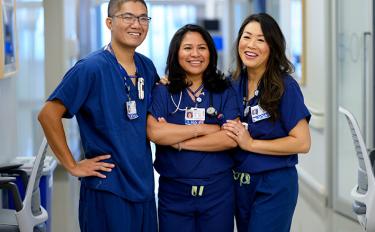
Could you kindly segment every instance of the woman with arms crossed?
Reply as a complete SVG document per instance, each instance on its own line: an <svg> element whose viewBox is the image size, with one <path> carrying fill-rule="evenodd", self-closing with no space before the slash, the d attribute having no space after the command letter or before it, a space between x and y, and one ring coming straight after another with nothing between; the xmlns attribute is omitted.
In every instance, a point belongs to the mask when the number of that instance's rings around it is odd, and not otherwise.
<svg viewBox="0 0 375 232"><path fill-rule="evenodd" d="M230 120L222 127L230 132L227 134L237 142L240 148L236 150L234 171L236 199L235 213L238 232L284 232L289 231L298 195L298 179L295 165L298 161L297 153L308 153L310 146L310 137L308 124L310 114L304 103L303 97L298 84L290 75L294 68L285 55L285 39L276 21L269 15L262 13L253 15L245 19L239 31L237 41L237 67L232 75L234 87L239 97L238 101L242 105L241 122Z"/></svg>
<svg viewBox="0 0 375 232"><path fill-rule="evenodd" d="M217 69L217 53L212 39L208 32L199 26L188 24L177 31L171 41L167 62L166 70L170 82L168 86L160 85L155 87L153 93L153 102L149 112L147 123L147 133L149 138L157 144L156 151L155 169L160 173L158 210L159 220L159 228L161 232L172 231L186 232L199 231L232 232L234 221L234 194L232 174L233 160L225 150L232 148L238 145L219 127L228 119L236 119L240 115L235 93L230 84Z"/></svg>

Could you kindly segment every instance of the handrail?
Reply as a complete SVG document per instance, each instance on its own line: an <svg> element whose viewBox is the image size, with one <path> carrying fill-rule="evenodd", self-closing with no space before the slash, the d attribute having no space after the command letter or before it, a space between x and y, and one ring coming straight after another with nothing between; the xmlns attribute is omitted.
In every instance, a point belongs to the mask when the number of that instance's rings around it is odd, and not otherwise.
<svg viewBox="0 0 375 232"><path fill-rule="evenodd" d="M317 109L313 107L309 106L307 106L308 109L312 116L310 122L309 126L315 129L320 130L324 129L325 123L325 114L324 112Z"/></svg>

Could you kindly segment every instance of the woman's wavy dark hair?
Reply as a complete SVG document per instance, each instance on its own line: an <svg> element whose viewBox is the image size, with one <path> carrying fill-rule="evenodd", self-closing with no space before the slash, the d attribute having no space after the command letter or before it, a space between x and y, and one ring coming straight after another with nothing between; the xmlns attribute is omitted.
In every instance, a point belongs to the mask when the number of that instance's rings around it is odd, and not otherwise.
<svg viewBox="0 0 375 232"><path fill-rule="evenodd" d="M188 87L193 84L187 81L187 75L185 70L181 66L178 60L178 55L181 44L184 37L187 32L195 32L199 33L207 44L209 51L210 55L209 62L207 69L203 72L203 82L204 86L208 91L215 92L221 92L225 90L229 85L229 81L225 79L223 74L217 69L217 61L218 57L216 49L212 38L206 30L200 26L192 24L188 24L177 30L172 38L170 43L168 56L167 58L166 67L165 71L168 77L169 82L168 88L169 92L173 93L177 93Z"/></svg>
<svg viewBox="0 0 375 232"><path fill-rule="evenodd" d="M236 50L236 67L232 75L232 79L237 79L242 73L246 73L246 68L241 60L238 50L240 40L246 26L252 22L258 22L260 25L266 41L270 49L269 57L267 63L266 69L257 88L260 90L260 96L259 105L270 114L272 122L279 118L279 112L278 107L282 96L284 92L284 86L282 78L284 74L290 74L294 72L294 66L288 59L285 54L286 44L284 36L276 21L269 15L265 13L260 13L251 15L245 19L241 26L237 36L235 52Z"/></svg>

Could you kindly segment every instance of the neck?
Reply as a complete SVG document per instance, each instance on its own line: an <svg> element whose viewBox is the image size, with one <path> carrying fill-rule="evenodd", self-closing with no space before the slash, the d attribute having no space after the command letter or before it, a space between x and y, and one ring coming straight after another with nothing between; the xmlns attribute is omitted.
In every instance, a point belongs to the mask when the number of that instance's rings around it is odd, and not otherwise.
<svg viewBox="0 0 375 232"><path fill-rule="evenodd" d="M247 75L248 81L252 83L256 83L257 84L262 77L264 73L265 70L253 70L247 69Z"/></svg>
<svg viewBox="0 0 375 232"><path fill-rule="evenodd" d="M247 95L248 97L247 101L248 100L255 96L256 89L257 91L258 89L258 85L265 71L259 72L256 70L249 70L248 68L247 72L248 84L248 91Z"/></svg>
<svg viewBox="0 0 375 232"><path fill-rule="evenodd" d="M124 66L126 66L134 64L134 59L135 49L133 48L126 47L122 46L114 41L111 41L111 45L114 53L118 62Z"/></svg>
<svg viewBox="0 0 375 232"><path fill-rule="evenodd" d="M194 77L190 76L188 76L187 79L188 82L192 83L191 87L190 85L190 89L195 90L199 88L202 84L203 83L202 78L201 76Z"/></svg>

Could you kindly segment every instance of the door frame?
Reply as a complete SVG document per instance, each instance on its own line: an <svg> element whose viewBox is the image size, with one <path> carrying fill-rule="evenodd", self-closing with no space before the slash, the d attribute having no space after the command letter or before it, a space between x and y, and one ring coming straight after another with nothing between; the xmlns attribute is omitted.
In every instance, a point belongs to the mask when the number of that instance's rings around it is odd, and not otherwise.
<svg viewBox="0 0 375 232"><path fill-rule="evenodd" d="M337 50L338 42L338 28L339 2L341 0L335 0L330 3L331 21L331 66L332 67L331 72L332 76L331 80L327 82L330 90L327 94L327 110L326 108L327 116L326 120L327 130L327 135L326 139L327 143L327 154L333 154L327 156L327 167L333 167L327 170L328 179L328 207L333 208L336 212L354 220L357 220L355 215L352 211L351 202L347 202L343 199L338 197L338 178L338 162L335 162L339 159L338 144L338 122L339 112L338 114L339 101L338 97L339 91L338 87L339 81L337 60L338 48ZM366 88L373 95L367 104L373 104L375 101L373 93L375 88L374 83L374 72L372 67L370 74L370 88ZM375 29L375 24L372 23L371 33L372 43L372 53L369 59L371 59L370 64L375 67L374 53L375 43L374 35ZM365 125L370 124L369 130L375 131L374 114L375 116L375 107L372 107L372 112L368 115L371 115L370 120L372 120ZM375 4L370 0L371 8L371 22L374 22ZM372 141L367 141L367 145L372 147L375 143L375 136L372 136Z"/></svg>

